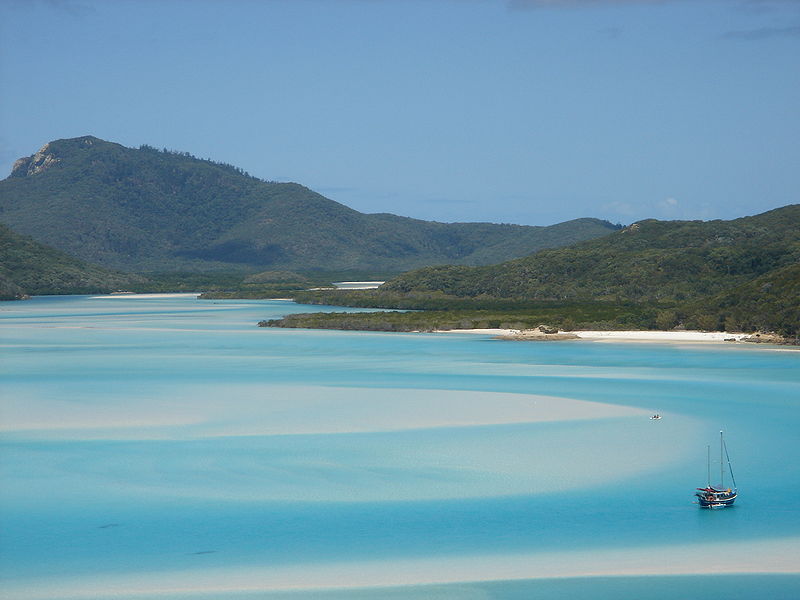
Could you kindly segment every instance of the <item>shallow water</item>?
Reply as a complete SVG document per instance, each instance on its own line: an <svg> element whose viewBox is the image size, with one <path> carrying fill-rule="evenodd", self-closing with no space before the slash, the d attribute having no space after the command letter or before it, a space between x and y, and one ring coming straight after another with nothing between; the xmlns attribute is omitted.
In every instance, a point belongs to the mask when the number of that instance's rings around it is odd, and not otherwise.
<svg viewBox="0 0 800 600"><path fill-rule="evenodd" d="M736 345L623 344L582 342L510 343L479 336L258 329L255 322L290 312L343 309L300 306L280 301L199 301L189 296L157 297L48 297L0 305L0 374L2 381L0 468L0 576L17 597L99 597L113 586L119 598L208 597L189 583L201 572L215 573L214 582L239 581L212 593L214 598L232 598L256 580L263 598L283 597L270 582L310 583L316 574L342 564L340 585L365 585L366 589L307 593L326 597L549 598L565 592L587 598L617 598L658 580L688 591L725 585L740 598L757 597L746 590L769 584L780 593L800 592L797 577L776 575L664 577L571 578L569 568L556 579L464 584L478 570L448 574L447 565L470 559L503 580L503 556L563 556L570 569L588 573L607 552L647 553L657 574L678 557L711 541L736 549L800 539L800 511L775 496L795 497L800 488L796 424L800 394L800 353ZM716 451L719 429L725 429L741 497L733 509L701 512L692 502L693 488L706 483L706 444ZM369 587L358 566L379 562L388 574L408 559L443 566L442 581L462 581L450 585ZM655 411L665 416L660 422L646 417ZM531 566L530 578L548 576ZM425 583L411 574L402 583Z"/></svg>
<svg viewBox="0 0 800 600"><path fill-rule="evenodd" d="M328 600L557 600L568 598L606 598L618 600L674 600L678 598L709 597L723 597L727 600L748 600L756 598L768 598L772 600L796 600L800 582L800 576L793 575L757 576L727 575L729 576L603 577L515 581L381 588L320 592L288 592L245 594L240 597L244 600L306 600L323 597ZM213 600L214 596L195 596L196 600Z"/></svg>

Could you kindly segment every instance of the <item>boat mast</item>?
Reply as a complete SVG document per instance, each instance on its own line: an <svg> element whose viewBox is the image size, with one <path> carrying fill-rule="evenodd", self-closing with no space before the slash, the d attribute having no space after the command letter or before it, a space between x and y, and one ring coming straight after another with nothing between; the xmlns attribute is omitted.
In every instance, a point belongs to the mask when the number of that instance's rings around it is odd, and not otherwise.
<svg viewBox="0 0 800 600"><path fill-rule="evenodd" d="M735 482L735 478L733 472L732 467L727 449L727 445L723 443L725 454L727 461L734 489L738 488Z"/></svg>
<svg viewBox="0 0 800 600"><path fill-rule="evenodd" d="M710 488L710 445L707 445L707 487Z"/></svg>
<svg viewBox="0 0 800 600"><path fill-rule="evenodd" d="M723 431L720 431L720 489L725 489L724 482L724 475L723 454L723 449L724 445L723 436Z"/></svg>

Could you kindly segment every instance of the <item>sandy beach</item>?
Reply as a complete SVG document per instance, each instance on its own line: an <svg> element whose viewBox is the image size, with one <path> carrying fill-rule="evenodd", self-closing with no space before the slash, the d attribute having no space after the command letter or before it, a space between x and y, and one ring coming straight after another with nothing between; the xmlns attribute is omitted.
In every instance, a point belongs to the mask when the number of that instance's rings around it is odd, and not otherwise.
<svg viewBox="0 0 800 600"><path fill-rule="evenodd" d="M504 339L526 340L565 339L576 339L596 341L630 342L697 342L706 343L739 342L748 338L753 334L721 332L689 331L653 331L649 330L609 331L592 330L570 331L562 331L552 334L544 334L537 329L526 330L501 329L480 329L444 330L439 333L454 333L492 335Z"/></svg>
<svg viewBox="0 0 800 600"><path fill-rule="evenodd" d="M721 342L740 341L751 336L749 334L721 332L687 331L576 331L575 333L580 339L593 340L628 341L665 342Z"/></svg>

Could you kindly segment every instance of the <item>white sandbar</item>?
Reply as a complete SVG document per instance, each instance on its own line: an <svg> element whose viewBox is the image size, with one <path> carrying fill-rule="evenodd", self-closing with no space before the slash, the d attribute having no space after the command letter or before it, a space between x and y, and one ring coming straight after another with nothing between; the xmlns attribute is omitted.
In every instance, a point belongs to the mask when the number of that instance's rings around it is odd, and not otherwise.
<svg viewBox="0 0 800 600"><path fill-rule="evenodd" d="M534 554L438 557L278 567L219 568L54 580L8 586L7 591L19 600L41 600L57 597L65 600L106 596L112 591L115 598L164 596L220 593L351 589L380 587L602 576L692 575L715 574L800 574L800 537L727 544L724 552L720 552L718 543L697 544Z"/></svg>
<svg viewBox="0 0 800 600"><path fill-rule="evenodd" d="M29 432L36 437L65 439L78 438L153 439L242 435L329 434L545 422L644 416L647 411L629 407L553 396L491 392L413 389L359 388L336 388L305 386L262 386L228 385L216 390L213 386L131 398L129 402L78 401L47 397L8 398L3 404L0 433Z"/></svg>

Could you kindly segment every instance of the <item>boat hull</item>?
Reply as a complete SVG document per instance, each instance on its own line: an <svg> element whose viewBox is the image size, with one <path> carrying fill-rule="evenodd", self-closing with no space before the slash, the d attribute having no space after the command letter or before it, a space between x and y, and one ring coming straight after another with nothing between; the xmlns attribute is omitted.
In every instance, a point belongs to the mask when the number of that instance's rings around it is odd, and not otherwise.
<svg viewBox="0 0 800 600"><path fill-rule="evenodd" d="M737 493L736 484L723 435L723 431L720 431L720 475L719 484L715 486L711 484L711 465L710 446L707 447L708 482L705 488L696 488L695 495L697 499L697 503L702 508L722 508L732 506L737 498ZM733 483L733 487L725 487L724 466L723 458L727 458L731 479Z"/></svg>
<svg viewBox="0 0 800 600"><path fill-rule="evenodd" d="M701 508L721 508L728 507L733 505L737 497L736 491L725 492L711 491L700 491L695 494L697 498L698 503Z"/></svg>

